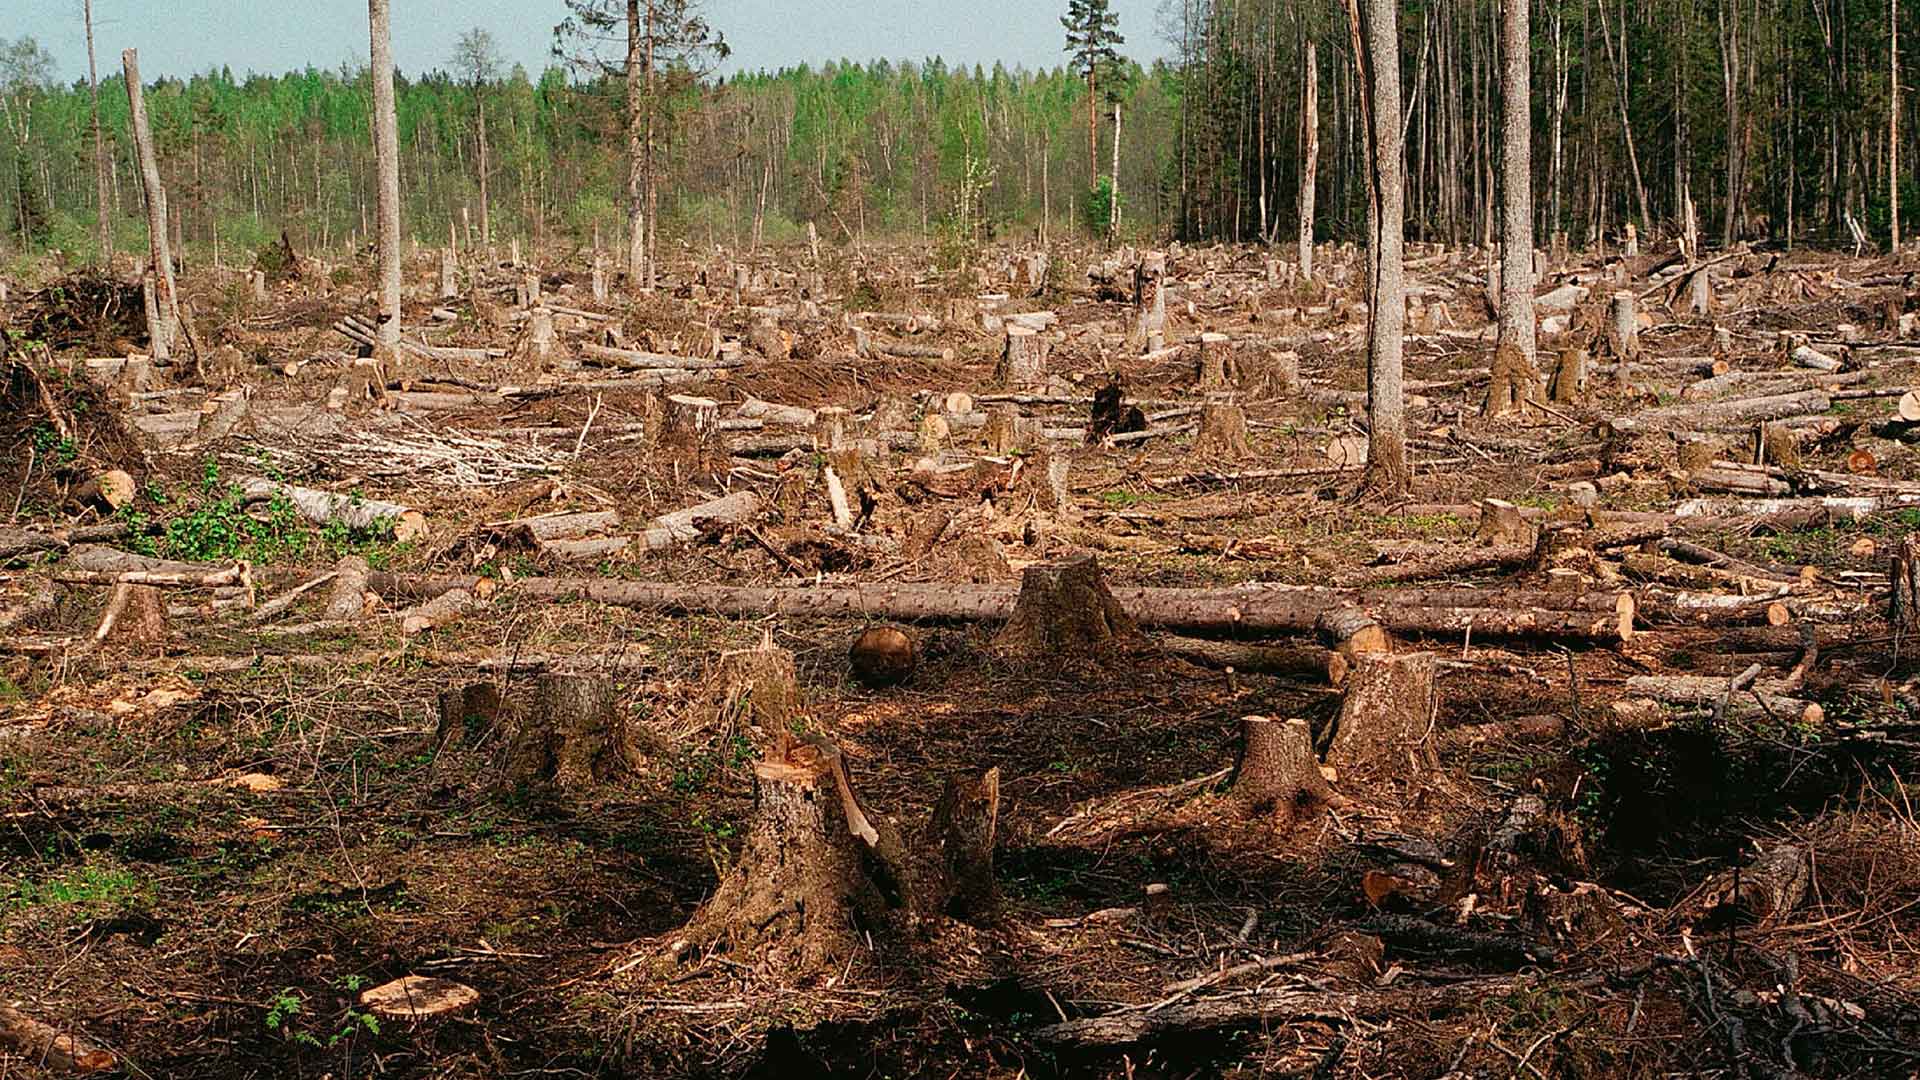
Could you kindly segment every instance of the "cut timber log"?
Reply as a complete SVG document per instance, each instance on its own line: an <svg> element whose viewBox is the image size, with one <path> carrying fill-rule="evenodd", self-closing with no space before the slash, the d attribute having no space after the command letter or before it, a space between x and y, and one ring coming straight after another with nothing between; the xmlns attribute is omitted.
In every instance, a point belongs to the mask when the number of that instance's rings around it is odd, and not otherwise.
<svg viewBox="0 0 1920 1080"><path fill-rule="evenodd" d="M1181 589L1121 586L1109 588L1125 612L1141 626L1204 633L1296 633L1312 630L1327 611L1358 605L1388 631L1415 635L1497 637L1620 641L1632 638L1635 606L1632 593L1486 589L1365 591L1286 586L1253 588ZM879 584L796 587L750 587L626 581L603 578L521 578L506 589L544 600L573 597L647 610L756 617L770 614L895 620L1002 621L1012 615L1018 590L998 585ZM421 595L457 588L478 588L481 579L469 576L422 576L379 574L373 580L382 593Z"/></svg>
<svg viewBox="0 0 1920 1080"><path fill-rule="evenodd" d="M744 361L737 358L706 358L686 357L635 350L622 349L594 344L582 345L582 353L588 362L627 370L646 371L704 371L743 367Z"/></svg>
<svg viewBox="0 0 1920 1080"><path fill-rule="evenodd" d="M762 499L756 492L744 489L716 499L660 516L651 521L643 535L645 546L653 551L699 539L703 526L722 525L738 525L752 519L762 507Z"/></svg>
<svg viewBox="0 0 1920 1080"><path fill-rule="evenodd" d="M402 632L409 637L450 624L475 603L474 594L464 589L454 589L436 596L400 613Z"/></svg>
<svg viewBox="0 0 1920 1080"><path fill-rule="evenodd" d="M762 420L766 423L798 427L811 428L816 424L817 414L814 409L770 403L750 397L736 409L736 415L743 418Z"/></svg>
<svg viewBox="0 0 1920 1080"><path fill-rule="evenodd" d="M89 1075L113 1069L120 1063L114 1053L86 1037L30 1017L13 1005L0 1003L0 1048L17 1055L33 1067L43 1068L51 1072Z"/></svg>
<svg viewBox="0 0 1920 1080"><path fill-rule="evenodd" d="M287 500L301 517L316 524L338 524L354 530L383 531L390 528L395 541L406 542L422 538L428 529L423 513L403 505L351 495L337 494L258 478L243 481L242 490L248 499L260 501L282 498Z"/></svg>
<svg viewBox="0 0 1920 1080"><path fill-rule="evenodd" d="M1625 690L1630 696L1697 708L1724 708L1723 717L1730 719L1770 718L1818 724L1825 716L1821 706L1792 696L1782 684L1769 680L1759 681L1744 689L1731 690L1729 679L1709 676L1633 676L1627 680Z"/></svg>
<svg viewBox="0 0 1920 1080"><path fill-rule="evenodd" d="M329 621L348 621L360 619L364 610L369 571L368 560L359 556L345 556L337 563L334 580L322 618Z"/></svg>
<svg viewBox="0 0 1920 1080"><path fill-rule="evenodd" d="M1610 421L1610 426L1619 433L1698 429L1745 428L1756 422L1823 413L1831 408L1832 400L1824 393L1816 389L1787 394L1730 400L1707 404L1692 404L1652 409Z"/></svg>

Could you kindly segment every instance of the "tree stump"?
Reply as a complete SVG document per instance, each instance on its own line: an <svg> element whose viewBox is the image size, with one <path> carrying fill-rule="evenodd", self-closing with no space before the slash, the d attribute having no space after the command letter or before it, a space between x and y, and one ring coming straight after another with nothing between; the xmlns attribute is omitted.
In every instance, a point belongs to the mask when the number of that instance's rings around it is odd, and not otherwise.
<svg viewBox="0 0 1920 1080"><path fill-rule="evenodd" d="M930 411L922 417L917 434L917 448L922 455L936 458L946 448L950 433L950 425L942 414Z"/></svg>
<svg viewBox="0 0 1920 1080"><path fill-rule="evenodd" d="M852 416L846 408L838 406L825 406L816 410L813 431L815 449L822 451L831 451L839 449L847 443L851 434Z"/></svg>
<svg viewBox="0 0 1920 1080"><path fill-rule="evenodd" d="M1488 546L1511 546L1532 545L1535 541L1534 529L1526 522L1517 505L1503 500L1490 498L1481 501L1479 522L1476 536L1479 541Z"/></svg>
<svg viewBox="0 0 1920 1080"><path fill-rule="evenodd" d="M1639 351L1638 329L1635 308L1636 297L1632 291L1622 291L1614 292L1611 301L1611 320L1608 331L1607 344L1611 353L1616 359L1624 362L1638 355Z"/></svg>
<svg viewBox="0 0 1920 1080"><path fill-rule="evenodd" d="M718 689L712 722L722 726L744 725L758 727L771 735L784 734L799 709L799 694L794 657L790 651L773 646L769 638L756 648L723 653L711 680Z"/></svg>
<svg viewBox="0 0 1920 1080"><path fill-rule="evenodd" d="M1539 370L1518 346L1511 343L1502 343L1496 348L1491 370L1489 388L1481 410L1484 417L1498 417L1524 411L1542 400Z"/></svg>
<svg viewBox="0 0 1920 1080"><path fill-rule="evenodd" d="M1407 654L1371 653L1352 656L1341 709L1325 760L1340 769L1406 764L1409 757L1420 763L1431 757L1432 726L1437 710L1434 654L1424 652Z"/></svg>
<svg viewBox="0 0 1920 1080"><path fill-rule="evenodd" d="M1244 411L1229 398L1209 398L1202 406L1198 430L1190 451L1190 456L1200 462L1237 462L1253 456Z"/></svg>
<svg viewBox="0 0 1920 1080"><path fill-rule="evenodd" d="M985 436L988 452L998 455L1013 454L1034 448L1043 442L1043 429L1039 420L1021 416L1017 407L1012 405L997 405L989 410L985 430Z"/></svg>
<svg viewBox="0 0 1920 1080"><path fill-rule="evenodd" d="M453 250L448 246L440 249L439 262L438 298L444 300L456 298L458 294L456 264Z"/></svg>
<svg viewBox="0 0 1920 1080"><path fill-rule="evenodd" d="M255 270L249 272L248 276L251 298L256 303L263 303L268 300L267 277L263 271Z"/></svg>
<svg viewBox="0 0 1920 1080"><path fill-rule="evenodd" d="M669 395L664 402L662 441L668 445L685 448L699 447L715 433L718 420L719 403L712 399L688 395Z"/></svg>
<svg viewBox="0 0 1920 1080"><path fill-rule="evenodd" d="M1167 260L1164 252L1146 252L1135 267L1134 287L1135 327L1129 339L1129 348L1136 352L1149 352L1164 348L1166 319L1164 289Z"/></svg>
<svg viewBox="0 0 1920 1080"><path fill-rule="evenodd" d="M470 684L443 691L438 698L438 721L436 733L436 746L444 748L456 744L463 747L475 746L501 717L503 704L498 686L492 682Z"/></svg>
<svg viewBox="0 0 1920 1080"><path fill-rule="evenodd" d="M1029 455L1020 466L1017 487L1032 498L1035 508L1054 514L1070 513L1074 508L1070 488L1071 460L1064 454L1041 448Z"/></svg>
<svg viewBox="0 0 1920 1080"><path fill-rule="evenodd" d="M1241 748L1228 796L1243 817L1268 816L1277 829L1286 829L1318 809L1343 806L1348 800L1334 792L1321 772L1312 745L1310 724L1300 719L1279 720L1261 716L1246 716L1241 719Z"/></svg>
<svg viewBox="0 0 1920 1080"><path fill-rule="evenodd" d="M155 586L120 583L114 586L100 624L94 633L97 641L139 652L151 652L164 648L168 635L167 605L162 590Z"/></svg>
<svg viewBox="0 0 1920 1080"><path fill-rule="evenodd" d="M543 365L552 355L555 342L555 330L551 308L540 306L532 309L529 314L527 345L528 358Z"/></svg>
<svg viewBox="0 0 1920 1080"><path fill-rule="evenodd" d="M1006 327L1004 346L996 374L997 382L1013 390L1031 390L1044 386L1050 343L1042 334L1032 329L1010 324Z"/></svg>
<svg viewBox="0 0 1920 1080"><path fill-rule="evenodd" d="M1225 391L1237 385L1239 377L1238 364L1231 352L1231 340L1228 335L1208 332L1200 335L1198 371L1198 389L1203 392Z"/></svg>
<svg viewBox="0 0 1920 1080"><path fill-rule="evenodd" d="M929 855L930 872L923 873L914 902L915 910L975 923L992 914L1000 898L993 872L993 859L1000 801L1000 770L993 767L978 777L957 777L948 779L931 818L915 847Z"/></svg>
<svg viewBox="0 0 1920 1080"><path fill-rule="evenodd" d="M506 779L511 783L550 783L563 790L580 791L619 774L624 764L623 727L617 715L612 680L598 675L550 672L537 677L531 701L520 717L519 731L507 758Z"/></svg>
<svg viewBox="0 0 1920 1080"><path fill-rule="evenodd" d="M1704 267L1692 273L1688 286L1689 298L1689 311L1694 315L1706 316L1711 314L1714 306L1714 297L1708 269Z"/></svg>
<svg viewBox="0 0 1920 1080"><path fill-rule="evenodd" d="M1905 535L1891 561L1892 590L1889 620L1898 631L1910 635L1920 632L1920 533Z"/></svg>
<svg viewBox="0 0 1920 1080"><path fill-rule="evenodd" d="M1589 383L1587 350L1582 349L1563 349L1560 354L1551 382L1549 396L1553 403L1575 405L1584 403L1587 399Z"/></svg>
<svg viewBox="0 0 1920 1080"><path fill-rule="evenodd" d="M749 328L748 343L767 360L776 362L785 361L791 357L793 340L792 335L781 329L777 320L769 317L755 320Z"/></svg>
<svg viewBox="0 0 1920 1080"><path fill-rule="evenodd" d="M868 942L884 947L895 935L904 906L902 868L888 865L878 850L882 838L853 795L838 749L825 740L786 747L755 764L756 810L740 858L713 895L693 917L675 946L677 953L708 945L736 953L759 952L770 968L798 977L837 975L867 950Z"/></svg>
<svg viewBox="0 0 1920 1080"><path fill-rule="evenodd" d="M1097 558L1083 552L1057 561L1034 564L1024 569L1020 592L1011 618L995 639L995 646L1014 654L1038 660L1099 654L1117 643L1138 637L1138 629L1105 585Z"/></svg>

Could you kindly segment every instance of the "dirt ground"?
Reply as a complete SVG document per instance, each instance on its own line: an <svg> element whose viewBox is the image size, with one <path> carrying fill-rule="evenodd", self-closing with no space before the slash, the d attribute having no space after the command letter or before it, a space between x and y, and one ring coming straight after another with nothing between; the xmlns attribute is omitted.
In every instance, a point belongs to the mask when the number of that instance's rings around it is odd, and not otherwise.
<svg viewBox="0 0 1920 1080"><path fill-rule="evenodd" d="M1888 567L1920 522L1920 468L1896 406L1920 356L1897 316L1920 308L1912 261L1760 252L1713 263L1715 310L1692 315L1674 265L1588 255L1543 282L1589 289L1539 351L1545 377L1564 346L1606 363L1607 296L1637 294L1640 375L1493 419L1480 416L1491 356L1482 254L1417 250L1409 275L1426 286L1407 344L1413 488L1385 500L1341 459L1364 432L1365 324L1353 251L1324 253L1322 281L1302 285L1264 249L1173 250L1164 349L1135 342L1128 253L988 251L977 270L935 270L919 250L882 248L813 263L806 250L757 253L739 297L726 259L667 267L659 294L594 301L586 266L545 268L558 342L539 359L519 268L467 261L457 297L437 299L430 253L409 263L408 339L469 353L394 358L359 398L345 317L371 317L366 266L313 261L254 300L243 272L190 267L184 277L200 361L141 376L84 361L148 351L117 289L18 288L10 309L0 679L0 1004L107 1050L113 1071L135 1077L1399 1077L1906 1076L1920 1074L1920 832L1908 784L1920 698ZM1193 638L1328 654L1310 626L1295 633L1164 629L1071 658L1009 651L993 620L688 613L536 593L527 583L561 578L724 586L915 585L1017 589L1025 567L1093 550L1111 587L1337 586L1380 606L1413 589L1629 594L1637 608L1630 636L1396 630L1394 650L1435 654L1437 703L1416 748L1327 775L1340 804L1294 815L1237 814L1230 799L1244 716L1306 719L1323 743L1342 715L1344 690L1320 670L1248 649L1235 664L1200 654ZM861 806L912 835L952 779L999 769L991 913L861 938L836 971L795 970L777 949L675 946L739 859L760 810L756 765L795 735L837 744ZM546 671L601 674L615 691L614 768L584 786L515 778L513 720L447 735L441 693L485 682L522 710ZM836 524L818 432L765 421L663 442L665 394L710 397L729 421L746 401L847 410L862 439L921 432L930 414L950 417L946 447L869 448L868 509L851 530ZM744 490L765 500L746 522L701 522L691 540L571 558L487 525L562 511L617 511L623 536L668 513ZM247 589L167 587L171 616L160 640L93 639L118 579L74 572L98 544L171 568L247 566ZM1053 311L1045 382L1012 406L1052 435L997 453L970 420L1003 391L1001 315ZM1752 422L1688 416L1647 436L1630 418L1814 386L1854 394L1787 418L1794 460L1753 467ZM768 643L793 654L800 699L784 733L723 707L726 655ZM401 504L426 516L420 537L307 521L284 501L233 494L250 477ZM1251 444L1243 460L1192 444L1203 352L1222 348ZM479 992L471 1007L423 1020L376 1016L360 995L407 974L450 979ZM906 629L919 661L902 685L868 687L850 671L849 644L879 623ZM1567 548L1438 568L1440 559L1488 552L1484 499L1504 500ZM257 608L351 557L373 570L361 615L325 621L326 582L264 619ZM580 363L591 346L740 362L674 383ZM1090 400L1116 374L1150 437L1089 441ZM434 574L488 583L459 615L414 632ZM37 1043L0 1036L0 1076L66 1075ZM1700 399L1683 356L1775 378ZM1704 701L1648 700L1648 679L1692 674L1730 685ZM106 468L131 474L134 498L110 511L84 488ZM1791 363L1782 330L1843 362L1839 380ZM1032 482L1052 457L1071 462L1062 506ZM1703 469L1668 432L1718 439ZM1712 484L1773 481L1777 507ZM216 434L207 419L239 395L245 419ZM922 327L853 317L860 312L921 315ZM1297 353L1298 381L1272 375L1278 353ZM1117 294L1085 270L1124 266ZM788 340L753 343L764 319Z"/></svg>

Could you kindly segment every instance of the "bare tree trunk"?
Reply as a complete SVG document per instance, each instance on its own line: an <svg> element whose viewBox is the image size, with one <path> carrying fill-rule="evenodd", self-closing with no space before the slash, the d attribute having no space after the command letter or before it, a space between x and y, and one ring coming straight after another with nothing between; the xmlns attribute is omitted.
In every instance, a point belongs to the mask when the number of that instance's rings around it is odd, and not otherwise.
<svg viewBox="0 0 1920 1080"><path fill-rule="evenodd" d="M379 285L379 311L376 329L380 344L390 349L400 343L401 315L401 245L398 141L389 19L389 0L369 0L369 10L373 97L373 127L377 190Z"/></svg>
<svg viewBox="0 0 1920 1080"><path fill-rule="evenodd" d="M1531 189L1531 129L1530 0L1503 0L1502 51L1502 82L1503 118L1502 268L1500 306L1500 339L1520 349L1530 368L1536 361L1536 331L1534 305L1532 194Z"/></svg>
<svg viewBox="0 0 1920 1080"><path fill-rule="evenodd" d="M1098 174L1096 76L1091 60L1087 78L1088 86L1088 121L1090 189L1097 188Z"/></svg>
<svg viewBox="0 0 1920 1080"><path fill-rule="evenodd" d="M149 236L149 247L155 293L154 310L159 314L152 320L158 332L150 346L154 360L170 360L174 313L178 310L171 250L168 237L166 197L148 124L136 49L123 50L122 59L130 106L131 120L144 188Z"/></svg>
<svg viewBox="0 0 1920 1080"><path fill-rule="evenodd" d="M103 134L100 122L98 81L90 0L84 0L83 10L85 22L89 68L89 82L92 104L91 120L96 184L97 217L96 228L98 255L103 264L111 263L113 248L108 160L105 151Z"/></svg>
<svg viewBox="0 0 1920 1080"><path fill-rule="evenodd" d="M1120 162L1121 105L1116 101L1114 105L1114 133L1112 153L1112 170L1110 183L1109 218L1108 228L1109 244L1117 243L1120 220L1120 188L1118 171Z"/></svg>
<svg viewBox="0 0 1920 1080"><path fill-rule="evenodd" d="M1890 80L1888 178L1891 252L1897 254L1901 242L1899 200L1899 103L1898 0L1890 0L1889 31L1889 58Z"/></svg>
<svg viewBox="0 0 1920 1080"><path fill-rule="evenodd" d="M657 98L654 55L656 10L654 0L647 0L645 29L646 114L643 164L646 199L646 256L642 287L651 291L657 284L657 209L658 179L656 174L655 151ZM763 187L762 201L764 206L765 191Z"/></svg>
<svg viewBox="0 0 1920 1080"><path fill-rule="evenodd" d="M1357 51L1362 61L1366 119L1370 133L1373 200L1369 258L1371 274L1368 351L1369 482L1386 494L1402 494L1411 482L1406 457L1402 353L1405 315L1403 284L1403 179L1399 37L1399 15L1396 0L1366 0L1364 19L1365 41ZM1349 0L1350 14L1357 0Z"/></svg>
<svg viewBox="0 0 1920 1080"><path fill-rule="evenodd" d="M628 262L629 283L636 288L642 285L646 259L645 236L644 165L643 133L641 111L642 73L641 69L642 39L640 0L627 0L626 109L626 126L628 158L627 186Z"/></svg>
<svg viewBox="0 0 1920 1080"><path fill-rule="evenodd" d="M1623 138L1628 155L1641 230L1651 235L1651 221L1629 113L1629 83L1626 66L1627 43L1624 37L1624 25L1619 57L1615 56L1613 40L1604 0L1600 0L1598 12L1606 54L1617 80L1617 102L1622 128Z"/></svg>
<svg viewBox="0 0 1920 1080"><path fill-rule="evenodd" d="M1298 264L1302 281L1311 281L1313 267L1314 220L1319 142L1319 126L1317 72L1317 47L1313 41L1306 43L1302 114L1302 168L1299 193Z"/></svg>
<svg viewBox="0 0 1920 1080"><path fill-rule="evenodd" d="M478 164L479 212L482 247L491 249L489 178L489 161L486 116L483 102L478 99L479 83L475 84L478 137Z"/></svg>

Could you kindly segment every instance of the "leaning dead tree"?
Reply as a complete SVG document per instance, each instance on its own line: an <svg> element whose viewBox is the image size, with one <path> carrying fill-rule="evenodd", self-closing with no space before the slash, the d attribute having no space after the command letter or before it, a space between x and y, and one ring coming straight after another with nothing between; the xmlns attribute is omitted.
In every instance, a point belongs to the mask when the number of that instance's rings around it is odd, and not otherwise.
<svg viewBox="0 0 1920 1080"><path fill-rule="evenodd" d="M401 326L401 246L398 136L389 19L389 0L368 0L373 92L373 135L376 169L379 273L377 333L378 342L386 351L398 348Z"/></svg>
<svg viewBox="0 0 1920 1080"><path fill-rule="evenodd" d="M123 69L129 100L131 120L143 187L148 226L152 301L147 305L152 357L161 362L171 359L171 341L178 309L176 288L169 240L167 203L147 117L136 49L127 49L122 52Z"/></svg>

